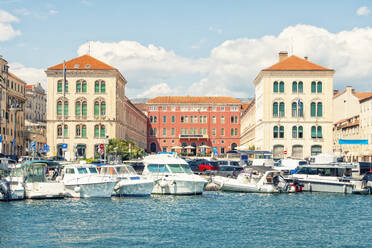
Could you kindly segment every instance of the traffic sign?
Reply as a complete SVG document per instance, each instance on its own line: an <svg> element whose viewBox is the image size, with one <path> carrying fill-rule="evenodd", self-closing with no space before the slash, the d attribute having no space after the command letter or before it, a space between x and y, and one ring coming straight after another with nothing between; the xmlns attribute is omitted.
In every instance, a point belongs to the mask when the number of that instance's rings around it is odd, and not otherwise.
<svg viewBox="0 0 372 248"><path fill-rule="evenodd" d="M50 151L50 147L46 144L43 144L43 149L45 152L49 152Z"/></svg>
<svg viewBox="0 0 372 248"><path fill-rule="evenodd" d="M99 149L103 150L104 148L104 144L99 144Z"/></svg>
<svg viewBox="0 0 372 248"><path fill-rule="evenodd" d="M287 155L287 151L286 150L282 153L285 155Z"/></svg>
<svg viewBox="0 0 372 248"><path fill-rule="evenodd" d="M0 144L2 141L2 136L0 134Z"/></svg>
<svg viewBox="0 0 372 248"><path fill-rule="evenodd" d="M100 149L98 149L98 152L101 156L104 155L104 150Z"/></svg>
<svg viewBox="0 0 372 248"><path fill-rule="evenodd" d="M67 149L68 146L67 143L63 143L62 145L62 149Z"/></svg>

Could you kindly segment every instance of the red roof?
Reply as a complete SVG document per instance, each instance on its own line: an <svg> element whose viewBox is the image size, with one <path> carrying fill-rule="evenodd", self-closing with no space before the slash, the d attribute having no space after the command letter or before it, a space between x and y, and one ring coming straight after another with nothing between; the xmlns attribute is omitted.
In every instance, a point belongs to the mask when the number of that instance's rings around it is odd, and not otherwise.
<svg viewBox="0 0 372 248"><path fill-rule="evenodd" d="M95 58L94 58L89 55L85 55L78 57L65 62L66 68L68 70L117 70L117 69ZM59 64L48 68L48 70L62 70L63 68L63 63Z"/></svg>
<svg viewBox="0 0 372 248"><path fill-rule="evenodd" d="M331 69L329 69L316 64L309 61L305 59L293 55L289 57L263 70L266 71L316 71L334 71Z"/></svg>
<svg viewBox="0 0 372 248"><path fill-rule="evenodd" d="M26 85L25 87L26 91L28 89L32 89L35 85L36 84L32 84L30 85Z"/></svg>
<svg viewBox="0 0 372 248"><path fill-rule="evenodd" d="M372 97L372 92L357 92L353 90L352 89L352 94L360 100L358 101L361 101L370 97ZM347 91L345 90L342 91L337 93L332 97L335 98L336 98L341 95L345 93Z"/></svg>
<svg viewBox="0 0 372 248"><path fill-rule="evenodd" d="M9 75L17 80L23 82L21 83L26 83L24 81L12 73L10 72L8 72Z"/></svg>
<svg viewBox="0 0 372 248"><path fill-rule="evenodd" d="M208 103L206 104L215 103L238 104L242 103L237 99L230 97L212 97L186 96L161 96L154 98L147 101L147 103L167 104L188 103L192 104L197 103L195 104L202 103Z"/></svg>

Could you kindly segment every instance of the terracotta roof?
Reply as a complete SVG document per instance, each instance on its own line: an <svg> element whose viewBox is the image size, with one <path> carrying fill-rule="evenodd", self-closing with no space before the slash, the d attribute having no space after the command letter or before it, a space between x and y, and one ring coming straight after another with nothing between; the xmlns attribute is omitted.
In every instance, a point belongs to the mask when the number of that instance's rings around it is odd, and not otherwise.
<svg viewBox="0 0 372 248"><path fill-rule="evenodd" d="M147 103L169 104L184 103L214 103L238 104L242 103L238 100L234 98L230 97L209 97L189 96L161 96L154 98L147 101Z"/></svg>
<svg viewBox="0 0 372 248"><path fill-rule="evenodd" d="M32 84L30 85L26 85L25 87L26 91L28 89L32 89L35 85L36 84Z"/></svg>
<svg viewBox="0 0 372 248"><path fill-rule="evenodd" d="M309 61L305 59L293 55L289 57L263 70L264 71L311 71L315 70L320 71L334 71L331 69L329 69L316 64Z"/></svg>
<svg viewBox="0 0 372 248"><path fill-rule="evenodd" d="M353 92L353 93L360 101L370 97L372 96L372 92Z"/></svg>
<svg viewBox="0 0 372 248"><path fill-rule="evenodd" d="M68 70L117 70L117 69L97 59L92 57L89 55L84 55L79 57L78 57L65 62L67 71ZM48 68L48 70L62 70L63 68L63 63L59 64Z"/></svg>
<svg viewBox="0 0 372 248"><path fill-rule="evenodd" d="M26 83L24 81L12 73L10 72L8 72L9 75L17 80L23 82L21 83Z"/></svg>
<svg viewBox="0 0 372 248"><path fill-rule="evenodd" d="M345 93L347 91L345 90L338 92L332 96L334 97L332 98L335 98Z"/></svg>

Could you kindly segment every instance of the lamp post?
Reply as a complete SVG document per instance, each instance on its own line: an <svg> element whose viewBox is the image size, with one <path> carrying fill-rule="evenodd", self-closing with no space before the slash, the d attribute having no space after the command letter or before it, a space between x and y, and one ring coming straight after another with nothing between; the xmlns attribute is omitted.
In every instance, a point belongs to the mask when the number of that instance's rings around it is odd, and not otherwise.
<svg viewBox="0 0 372 248"><path fill-rule="evenodd" d="M14 112L14 124L13 141L12 146L13 144L13 155L16 155L16 132L17 116L17 112L20 111L21 111L21 109L17 103L17 102L14 98L12 104L9 109L9 110Z"/></svg>

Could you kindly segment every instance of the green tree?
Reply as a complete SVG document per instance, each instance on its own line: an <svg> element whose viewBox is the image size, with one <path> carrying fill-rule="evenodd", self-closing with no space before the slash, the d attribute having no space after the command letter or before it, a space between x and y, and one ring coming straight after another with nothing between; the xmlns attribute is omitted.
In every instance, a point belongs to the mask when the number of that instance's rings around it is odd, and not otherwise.
<svg viewBox="0 0 372 248"><path fill-rule="evenodd" d="M145 150L139 147L133 142L129 140L111 139L110 138L107 148L107 153L111 155L121 157L123 160L127 160L140 157L145 153Z"/></svg>

